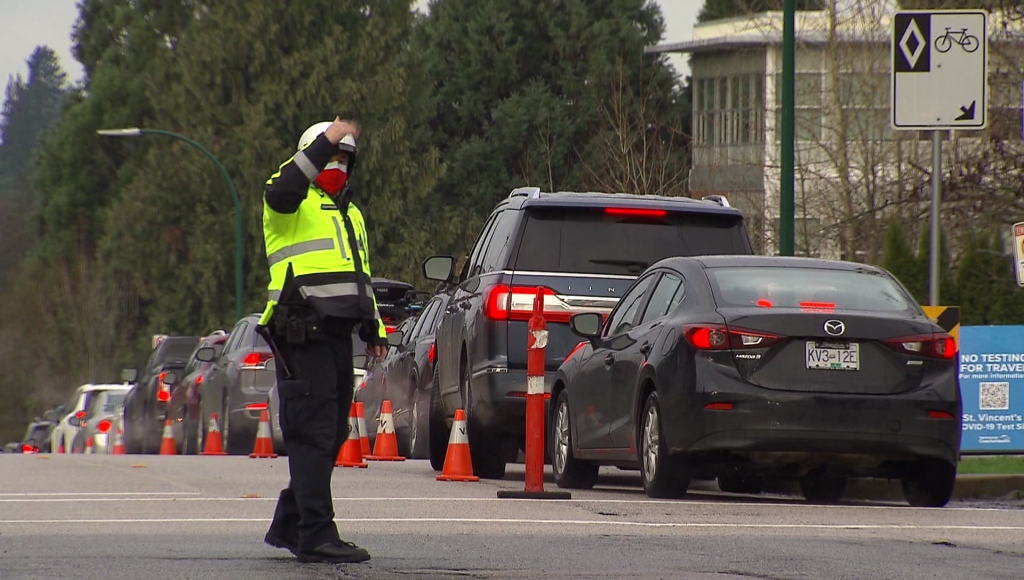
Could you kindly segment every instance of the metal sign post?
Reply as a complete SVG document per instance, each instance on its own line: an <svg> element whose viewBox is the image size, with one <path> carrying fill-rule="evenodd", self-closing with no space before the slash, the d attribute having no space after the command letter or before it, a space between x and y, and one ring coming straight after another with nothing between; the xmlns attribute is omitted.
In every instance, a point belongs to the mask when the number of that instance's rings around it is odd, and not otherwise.
<svg viewBox="0 0 1024 580"><path fill-rule="evenodd" d="M979 130L987 127L987 12L982 10L951 10L920 12L897 12L893 20L891 98L891 123L895 130L932 130L932 187L930 281L929 298L932 306L939 305L939 285L941 220L942 130Z"/></svg>

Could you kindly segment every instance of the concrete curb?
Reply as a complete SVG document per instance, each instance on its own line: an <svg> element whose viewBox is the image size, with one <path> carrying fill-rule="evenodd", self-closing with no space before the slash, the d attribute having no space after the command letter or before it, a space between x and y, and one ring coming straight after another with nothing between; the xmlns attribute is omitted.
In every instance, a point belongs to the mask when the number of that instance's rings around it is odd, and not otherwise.
<svg viewBox="0 0 1024 580"><path fill-rule="evenodd" d="M981 499L1024 500L1024 474L967 474L958 475L952 499L966 500ZM904 502L904 497L900 480L868 479L850 479L843 499ZM798 483L792 480L773 481L765 486L764 493L801 496ZM713 481L694 481L693 490L718 491L717 483Z"/></svg>

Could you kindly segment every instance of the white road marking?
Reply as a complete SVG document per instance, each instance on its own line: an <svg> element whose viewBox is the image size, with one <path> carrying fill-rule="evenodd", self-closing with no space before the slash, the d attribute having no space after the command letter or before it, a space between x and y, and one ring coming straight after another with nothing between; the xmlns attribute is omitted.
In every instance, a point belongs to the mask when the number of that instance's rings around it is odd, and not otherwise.
<svg viewBox="0 0 1024 580"><path fill-rule="evenodd" d="M842 505L820 505L804 503L796 499L783 503L760 502L705 501L689 500L572 499L555 502L563 504L622 504L732 507L754 507L796 509L833 509L931 510L935 508L916 508L911 506L886 504ZM161 501L188 502L277 501L276 497L245 498L239 497L119 497L27 498L7 499L0 497L0 503L61 503L116 502L157 502ZM549 503L553 500L537 499L507 499L492 497L333 497L335 502L534 502ZM1024 513L1023 508L945 507L940 510L944 512L961 511L991 511ZM142 492L134 494L104 493L60 494L0 494L0 496L21 495L65 495L82 496L105 495L148 495ZM199 495L193 492L171 493L157 493L152 495Z"/></svg>
<svg viewBox="0 0 1024 580"><path fill-rule="evenodd" d="M201 492L49 492L45 493L27 492L22 493L0 493L0 497L36 497L53 496L57 497L68 496L152 496L175 495L199 495Z"/></svg>
<svg viewBox="0 0 1024 580"><path fill-rule="evenodd" d="M849 530L928 530L943 531L962 530L985 531L1024 531L1024 526L919 525L907 524L787 524L646 522L603 520L533 519L506 518L335 518L338 523L428 523L511 524L583 526L613 526L663 528L721 528L744 529L826 529ZM52 520L0 520L0 524L92 524L163 523L268 523L272 518L155 518L151 519L74 519Z"/></svg>

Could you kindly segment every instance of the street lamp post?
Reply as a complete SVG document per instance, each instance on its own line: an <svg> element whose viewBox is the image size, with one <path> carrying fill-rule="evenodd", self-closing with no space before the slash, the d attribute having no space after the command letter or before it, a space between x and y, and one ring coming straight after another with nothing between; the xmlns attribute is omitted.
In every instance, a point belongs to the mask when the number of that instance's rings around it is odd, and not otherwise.
<svg viewBox="0 0 1024 580"><path fill-rule="evenodd" d="M236 311L236 320L240 320L244 316L243 303L243 221L239 195L226 167L207 149L197 142L187 137L173 132L154 129L127 128L121 129L98 130L97 133L102 136L115 137L137 137L148 134L162 135L184 141L200 151L210 159L218 168L227 183L232 196L235 209L236 219L235 277Z"/></svg>

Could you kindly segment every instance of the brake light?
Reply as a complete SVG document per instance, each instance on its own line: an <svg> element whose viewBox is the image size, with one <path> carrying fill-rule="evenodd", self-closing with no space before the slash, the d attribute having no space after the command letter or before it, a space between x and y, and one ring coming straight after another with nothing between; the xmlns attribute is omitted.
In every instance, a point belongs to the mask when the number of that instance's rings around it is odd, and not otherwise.
<svg viewBox="0 0 1024 580"><path fill-rule="evenodd" d="M764 299L761 299L757 300L756 305L761 308L765 308L769 309L773 308L773 304L770 300Z"/></svg>
<svg viewBox="0 0 1024 580"><path fill-rule="evenodd" d="M241 370L258 370L265 369L268 361L274 357L271 353L252 352L245 357L241 366Z"/></svg>
<svg viewBox="0 0 1024 580"><path fill-rule="evenodd" d="M520 286L510 287L506 285L496 285L490 289L485 302L485 315L492 320L504 320L527 321L533 316L533 306L537 293L537 287L531 286ZM543 314L547 322L568 323L572 315L580 311L573 310L559 298L555 292L549 288L542 287L543 299Z"/></svg>
<svg viewBox="0 0 1024 580"><path fill-rule="evenodd" d="M264 402L258 403L247 403L244 408L249 411L262 411L268 409L268 403Z"/></svg>
<svg viewBox="0 0 1024 580"><path fill-rule="evenodd" d="M86 415L87 414L85 410L83 410L76 412L75 417L75 418L79 420L83 419Z"/></svg>
<svg viewBox="0 0 1024 580"><path fill-rule="evenodd" d="M169 390L165 388L161 388L159 392L157 393L157 397L158 401L163 402L169 402L171 397Z"/></svg>
<svg viewBox="0 0 1024 580"><path fill-rule="evenodd" d="M27 444L23 444L22 447L22 453L25 454L32 454L36 453L36 448L31 445Z"/></svg>
<svg viewBox="0 0 1024 580"><path fill-rule="evenodd" d="M161 372L158 378L159 383L162 384L164 383L167 372L165 371L166 372Z"/></svg>
<svg viewBox="0 0 1024 580"><path fill-rule="evenodd" d="M945 411L932 410L928 412L928 417L932 419L953 419L953 415Z"/></svg>
<svg viewBox="0 0 1024 580"><path fill-rule="evenodd" d="M573 349L566 357L563 361L563 364L571 358L580 350L586 345L586 341L582 341L575 347Z"/></svg>
<svg viewBox="0 0 1024 580"><path fill-rule="evenodd" d="M657 209L623 208L616 208L610 207L605 209L605 213L609 215L633 217L665 217L668 211Z"/></svg>
<svg viewBox="0 0 1024 580"><path fill-rule="evenodd" d="M428 359L430 363L434 363L436 355L436 343L430 345L430 348L428 352Z"/></svg>
<svg viewBox="0 0 1024 580"><path fill-rule="evenodd" d="M203 376L201 375L196 377L196 386L200 386L202 384L203 380Z"/></svg>
<svg viewBox="0 0 1024 580"><path fill-rule="evenodd" d="M385 329L387 334L394 333L397 328L396 326L386 325L385 324Z"/></svg>
<svg viewBox="0 0 1024 580"><path fill-rule="evenodd" d="M912 336L886 340L882 342L891 349L904 354L947 360L955 358L957 351L955 340L947 334L941 332L941 334Z"/></svg>
<svg viewBox="0 0 1024 580"><path fill-rule="evenodd" d="M112 426L112 423L108 420L101 420L97 426L97 430L101 433L108 433Z"/></svg>
<svg viewBox="0 0 1024 580"><path fill-rule="evenodd" d="M734 349L738 350L768 347L782 340L782 336L763 332L717 326L693 325L684 328L684 336L691 345L700 350L725 350Z"/></svg>
<svg viewBox="0 0 1024 580"><path fill-rule="evenodd" d="M366 381L365 378L363 378L360 383L358 389L364 389L366 385Z"/></svg>
<svg viewBox="0 0 1024 580"><path fill-rule="evenodd" d="M800 309L806 312L829 313L834 313L835 309L835 303L829 302L806 302L799 302Z"/></svg>

